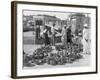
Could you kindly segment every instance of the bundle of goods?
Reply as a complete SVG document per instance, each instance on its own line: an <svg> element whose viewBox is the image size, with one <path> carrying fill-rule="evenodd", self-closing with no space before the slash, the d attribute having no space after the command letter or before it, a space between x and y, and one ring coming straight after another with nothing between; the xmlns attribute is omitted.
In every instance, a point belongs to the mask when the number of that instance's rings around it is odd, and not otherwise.
<svg viewBox="0 0 100 80"><path fill-rule="evenodd" d="M44 58L48 55L45 53L44 52L41 48L37 48L39 49L35 50L35 52L33 52L33 62L37 64L37 65L41 65L45 63L45 62Z"/></svg>
<svg viewBox="0 0 100 80"><path fill-rule="evenodd" d="M55 54L54 53L50 53L50 54L47 58L46 63L47 61L47 64L53 65L57 65L57 63L55 59Z"/></svg>
<svg viewBox="0 0 100 80"><path fill-rule="evenodd" d="M72 47L71 47L73 52L78 53L79 53L83 51L83 45L81 44L73 44Z"/></svg>
<svg viewBox="0 0 100 80"><path fill-rule="evenodd" d="M47 64L52 65L57 65L62 64L64 63L60 61L62 61L61 58L62 60L61 55L56 54L58 53L53 54L55 53L51 53L50 57L49 55L47 59Z"/></svg>
<svg viewBox="0 0 100 80"><path fill-rule="evenodd" d="M52 49L53 51L52 46L42 46L41 49L46 53L48 53L52 51Z"/></svg>
<svg viewBox="0 0 100 80"><path fill-rule="evenodd" d="M34 59L34 63L38 65L44 65L42 64L46 63L46 59L44 58L42 59Z"/></svg>
<svg viewBox="0 0 100 80"><path fill-rule="evenodd" d="M62 50L64 51L59 51L56 53L50 53L50 57L49 55L46 62L48 63L46 64L53 65L64 65L66 63L71 63L76 60L80 58L81 58L83 57L79 54L77 54L69 52L71 50L67 51L69 50Z"/></svg>
<svg viewBox="0 0 100 80"><path fill-rule="evenodd" d="M52 47L48 46L44 46L46 47L42 47L37 49L33 52L33 60L37 65L41 65L45 63L46 63L46 58L48 55L48 53L52 51Z"/></svg>
<svg viewBox="0 0 100 80"><path fill-rule="evenodd" d="M57 51L60 51L67 48L63 45L57 45L55 46Z"/></svg>
<svg viewBox="0 0 100 80"><path fill-rule="evenodd" d="M36 59L42 59L46 56L43 54L45 54L43 50L40 48L36 49L33 53L33 58Z"/></svg>
<svg viewBox="0 0 100 80"><path fill-rule="evenodd" d="M32 56L33 55L29 55L25 53L24 52L23 59L23 65L29 67L35 66L35 64L32 64L33 59Z"/></svg>
<svg viewBox="0 0 100 80"><path fill-rule="evenodd" d="M72 53L68 55L68 59L69 61L67 62L71 63L76 60L82 58L82 55L81 54L72 52Z"/></svg>

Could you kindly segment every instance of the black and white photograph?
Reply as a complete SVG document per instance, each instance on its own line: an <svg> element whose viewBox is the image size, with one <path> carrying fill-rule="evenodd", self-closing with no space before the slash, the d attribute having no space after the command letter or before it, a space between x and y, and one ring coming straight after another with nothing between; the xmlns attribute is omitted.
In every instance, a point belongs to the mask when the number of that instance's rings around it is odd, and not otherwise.
<svg viewBox="0 0 100 80"><path fill-rule="evenodd" d="M23 48L23 68L46 68L65 67L71 67L90 66L91 52L90 53L91 45L91 37L90 39L91 33L91 14L87 13L83 13L65 12L61 12L43 11L37 11L27 10L23 10Z"/></svg>
<svg viewBox="0 0 100 80"><path fill-rule="evenodd" d="M62 4L42 3L30 2L26 2L14 1L16 2L12 2L12 58L12 77L16 78L35 77L36 77L57 76L81 74L88 74L97 73L97 6L90 6L78 5Z"/></svg>

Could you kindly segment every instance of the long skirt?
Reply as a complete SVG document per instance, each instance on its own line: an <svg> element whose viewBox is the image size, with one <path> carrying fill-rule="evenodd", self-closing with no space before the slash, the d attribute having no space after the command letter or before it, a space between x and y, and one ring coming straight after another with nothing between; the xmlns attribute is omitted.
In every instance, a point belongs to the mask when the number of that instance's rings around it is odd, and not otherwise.
<svg viewBox="0 0 100 80"><path fill-rule="evenodd" d="M62 36L61 39L63 45L68 45L66 44L67 42L67 37L66 36Z"/></svg>
<svg viewBox="0 0 100 80"><path fill-rule="evenodd" d="M88 54L90 54L90 40L86 41L85 39L82 40L83 46L83 53Z"/></svg>
<svg viewBox="0 0 100 80"><path fill-rule="evenodd" d="M50 45L50 40L47 34L45 34L45 40L44 41L45 45Z"/></svg>

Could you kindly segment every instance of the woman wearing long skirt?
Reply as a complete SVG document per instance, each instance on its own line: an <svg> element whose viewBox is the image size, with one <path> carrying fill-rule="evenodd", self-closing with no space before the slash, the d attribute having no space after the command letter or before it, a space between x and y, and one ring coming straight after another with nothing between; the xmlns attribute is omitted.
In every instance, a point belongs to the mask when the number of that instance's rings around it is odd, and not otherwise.
<svg viewBox="0 0 100 80"><path fill-rule="evenodd" d="M90 31L88 27L86 25L83 30L83 37L82 41L83 45L83 53L88 54L90 54L90 41L91 43L90 38Z"/></svg>
<svg viewBox="0 0 100 80"><path fill-rule="evenodd" d="M72 43L72 37L71 26L68 26L67 33L67 41L68 47L71 47Z"/></svg>
<svg viewBox="0 0 100 80"><path fill-rule="evenodd" d="M49 36L49 32L47 28L47 26L44 31L44 40L45 46L48 45L50 45L50 40L48 34Z"/></svg>
<svg viewBox="0 0 100 80"><path fill-rule="evenodd" d="M62 30L62 37L61 38L62 44L66 46L67 44L66 45L67 39L67 30L65 25Z"/></svg>

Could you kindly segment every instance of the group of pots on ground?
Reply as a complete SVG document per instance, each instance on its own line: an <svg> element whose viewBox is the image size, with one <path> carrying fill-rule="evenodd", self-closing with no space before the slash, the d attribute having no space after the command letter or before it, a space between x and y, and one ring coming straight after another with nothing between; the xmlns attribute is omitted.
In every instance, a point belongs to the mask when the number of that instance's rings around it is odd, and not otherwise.
<svg viewBox="0 0 100 80"><path fill-rule="evenodd" d="M73 45L66 47L63 45L57 45L55 46L55 50L51 47L53 46L44 46L40 48L38 48L34 51L32 55L29 55L24 52L23 61L23 65L27 67L32 67L38 65L42 65L46 64L51 65L63 65L67 63L72 63L77 60L81 58L82 58L81 51L82 53L82 45L78 45L74 44Z"/></svg>

